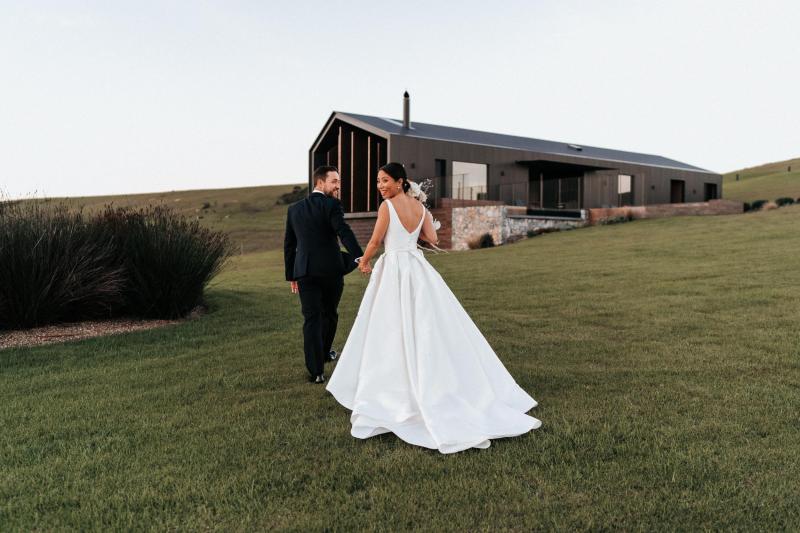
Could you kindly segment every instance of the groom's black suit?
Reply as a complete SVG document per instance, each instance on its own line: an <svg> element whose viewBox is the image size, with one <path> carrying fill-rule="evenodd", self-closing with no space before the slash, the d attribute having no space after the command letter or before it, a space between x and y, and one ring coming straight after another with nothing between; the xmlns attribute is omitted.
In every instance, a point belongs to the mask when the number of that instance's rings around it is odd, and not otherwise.
<svg viewBox="0 0 800 533"><path fill-rule="evenodd" d="M303 332L306 366L313 377L323 373L325 357L331 349L338 322L337 308L343 289L343 276L353 270L356 265L354 259L364 255L351 229L345 221L341 202L320 192L312 192L309 197L290 206L288 210L284 246L285 272L287 281L297 281L304 320ZM339 238L349 253L340 252Z"/></svg>

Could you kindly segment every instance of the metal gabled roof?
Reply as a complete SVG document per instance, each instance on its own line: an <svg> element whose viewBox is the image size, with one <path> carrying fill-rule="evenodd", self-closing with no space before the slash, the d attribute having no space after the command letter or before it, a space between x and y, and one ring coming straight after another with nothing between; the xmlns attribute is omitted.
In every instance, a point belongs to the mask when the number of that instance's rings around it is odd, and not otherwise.
<svg viewBox="0 0 800 533"><path fill-rule="evenodd" d="M658 155L646 154L553 141L473 130L416 122L412 122L410 130L404 128L401 120L344 112L334 112L331 118L337 117L358 126L377 130L387 135L394 135L471 144L520 150L540 153L607 161L645 165L716 174L708 170Z"/></svg>

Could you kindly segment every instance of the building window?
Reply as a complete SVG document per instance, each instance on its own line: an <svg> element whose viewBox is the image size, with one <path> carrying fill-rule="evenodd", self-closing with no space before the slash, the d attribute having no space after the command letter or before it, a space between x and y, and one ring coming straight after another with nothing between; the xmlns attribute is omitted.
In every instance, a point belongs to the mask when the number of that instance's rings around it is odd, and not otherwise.
<svg viewBox="0 0 800 533"><path fill-rule="evenodd" d="M487 184L488 168L486 164L482 164L453 161L453 172L451 184L452 198L457 199L479 200L487 198Z"/></svg>
<svg viewBox="0 0 800 533"><path fill-rule="evenodd" d="M632 205L633 201L633 177L630 175L620 174L618 177L618 206Z"/></svg>
<svg viewBox="0 0 800 533"><path fill-rule="evenodd" d="M580 183L582 178L578 177L569 177L559 179L559 199L557 207L560 209L580 209Z"/></svg>
<svg viewBox="0 0 800 533"><path fill-rule="evenodd" d="M536 169L531 169L529 183L528 208L561 209L568 209L573 210L581 208L582 202L583 176L555 175L548 175Z"/></svg>
<svg viewBox="0 0 800 533"><path fill-rule="evenodd" d="M537 174L530 179L529 193L529 197L528 206L531 208L542 208L541 189L541 176ZM533 175L533 172L530 173Z"/></svg>
<svg viewBox="0 0 800 533"><path fill-rule="evenodd" d="M714 199L717 199L717 183L704 183L704 200L707 201Z"/></svg>
<svg viewBox="0 0 800 533"><path fill-rule="evenodd" d="M670 203L685 203L685 184L684 180L671 179L670 182Z"/></svg>
<svg viewBox="0 0 800 533"><path fill-rule="evenodd" d="M446 176L447 172L447 164L446 160L442 159L435 159L435 177L442 177Z"/></svg>

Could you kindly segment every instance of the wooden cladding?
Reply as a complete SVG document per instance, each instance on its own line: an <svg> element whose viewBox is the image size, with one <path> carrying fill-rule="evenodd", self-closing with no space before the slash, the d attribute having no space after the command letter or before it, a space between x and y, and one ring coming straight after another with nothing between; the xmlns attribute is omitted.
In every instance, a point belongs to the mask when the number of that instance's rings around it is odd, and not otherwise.
<svg viewBox="0 0 800 533"><path fill-rule="evenodd" d="M339 168L341 179L340 199L346 213L376 211L380 202L379 194L375 185L378 169L386 163L387 140L343 122L337 121L329 131L312 155L315 165L324 164L333 164Z"/></svg>

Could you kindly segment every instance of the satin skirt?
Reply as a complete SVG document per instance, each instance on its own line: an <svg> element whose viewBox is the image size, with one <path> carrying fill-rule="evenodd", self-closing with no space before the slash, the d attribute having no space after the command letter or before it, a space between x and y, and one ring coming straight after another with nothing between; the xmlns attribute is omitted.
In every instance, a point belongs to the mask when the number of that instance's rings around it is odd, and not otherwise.
<svg viewBox="0 0 800 533"><path fill-rule="evenodd" d="M376 263L354 323L327 387L336 400L351 411L351 435L363 439L389 432L411 444L449 453L475 448L488 448L492 439L517 436L539 427L542 422L526 413L538 403L516 383L442 278L419 250L386 252Z"/></svg>

